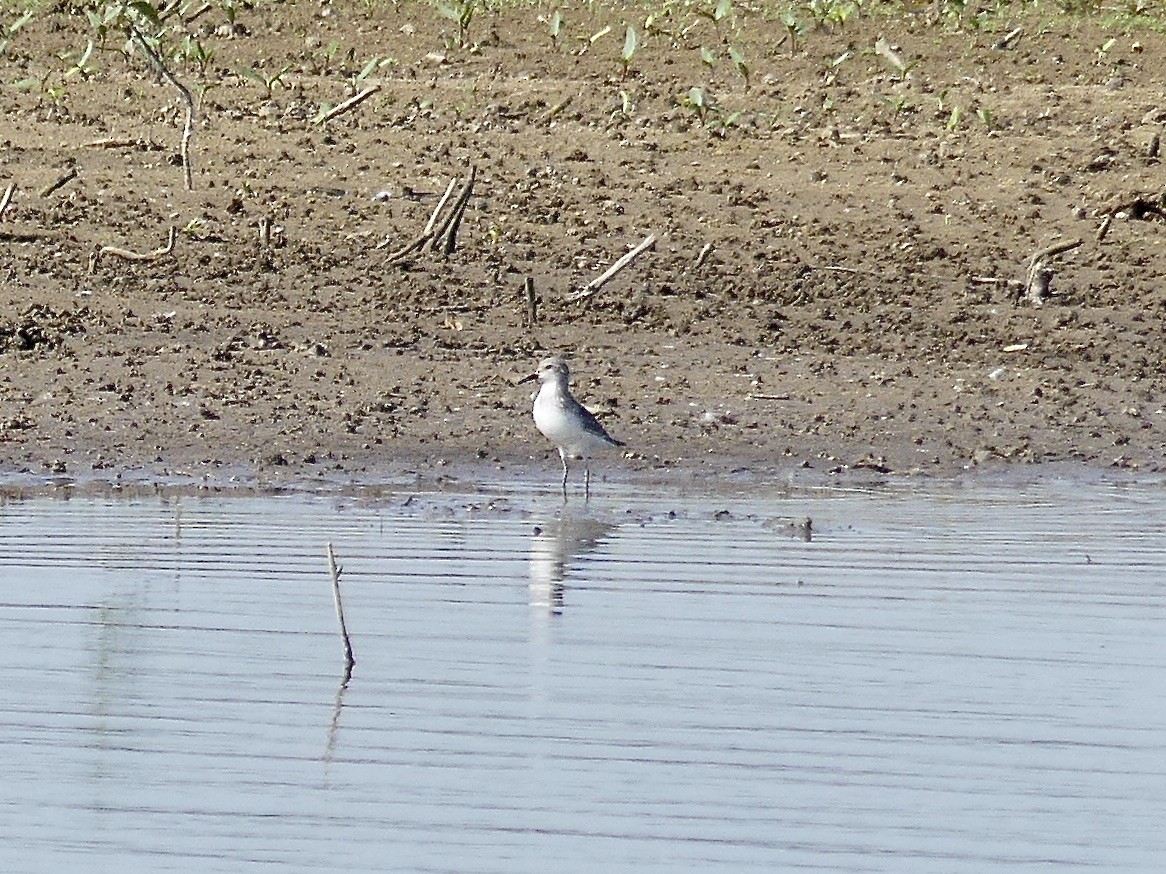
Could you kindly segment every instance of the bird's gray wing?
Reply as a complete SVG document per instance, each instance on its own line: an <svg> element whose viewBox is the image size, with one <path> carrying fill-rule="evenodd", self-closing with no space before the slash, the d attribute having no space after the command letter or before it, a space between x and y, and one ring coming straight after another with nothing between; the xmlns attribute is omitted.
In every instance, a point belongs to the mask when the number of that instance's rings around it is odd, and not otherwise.
<svg viewBox="0 0 1166 874"><path fill-rule="evenodd" d="M580 422L588 434L616 446L625 445L612 437L594 415L570 395L565 400L566 412Z"/></svg>

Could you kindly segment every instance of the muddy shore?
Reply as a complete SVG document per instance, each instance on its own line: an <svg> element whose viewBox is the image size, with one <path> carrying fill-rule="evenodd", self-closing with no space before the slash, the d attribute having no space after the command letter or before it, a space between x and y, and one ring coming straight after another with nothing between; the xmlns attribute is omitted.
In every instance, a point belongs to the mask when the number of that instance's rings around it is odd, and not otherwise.
<svg viewBox="0 0 1166 874"><path fill-rule="evenodd" d="M214 56L172 64L199 99L188 192L178 157L183 102L138 56L99 50L83 76L62 72L88 40L83 16L43 11L14 38L2 58L0 188L17 183L0 223L0 478L8 482L298 484L531 478L557 485L558 459L529 419L531 386L515 384L548 352L570 355L576 393L629 447L596 468L616 481L767 483L1045 469L1056 475L1161 473L1166 452L1166 172L1152 146L1166 124L1166 39L1153 28L1031 12L970 22L913 14L807 26L793 47L782 23L738 8L728 22L683 15L652 33L629 11L567 12L563 33L551 41L548 4L482 12L460 46L457 27L426 5L285 4L241 10L233 25L217 10L180 27ZM421 232L451 179L465 180L472 165L477 175L452 252L390 257ZM574 295L649 234L657 243L585 301ZM1080 240L1043 261L1052 281L1039 302L1023 295L1033 254ZM625 71L619 57L627 25L639 28L639 47ZM320 114L371 86L376 92L328 122ZM95 251L105 245L152 256L142 261ZM538 304L533 325L523 287L532 276ZM240 71L280 72L270 89Z"/></svg>

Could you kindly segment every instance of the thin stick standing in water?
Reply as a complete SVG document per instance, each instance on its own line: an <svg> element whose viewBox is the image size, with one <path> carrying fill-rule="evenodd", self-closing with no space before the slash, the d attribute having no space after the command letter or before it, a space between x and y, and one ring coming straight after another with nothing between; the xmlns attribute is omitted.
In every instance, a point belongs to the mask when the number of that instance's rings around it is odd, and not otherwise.
<svg viewBox="0 0 1166 874"><path fill-rule="evenodd" d="M327 545L327 554L334 597L334 603L345 648L346 658L346 676L350 676L355 663L353 651L344 616L339 583L341 569L337 564L332 545L329 541Z"/></svg>

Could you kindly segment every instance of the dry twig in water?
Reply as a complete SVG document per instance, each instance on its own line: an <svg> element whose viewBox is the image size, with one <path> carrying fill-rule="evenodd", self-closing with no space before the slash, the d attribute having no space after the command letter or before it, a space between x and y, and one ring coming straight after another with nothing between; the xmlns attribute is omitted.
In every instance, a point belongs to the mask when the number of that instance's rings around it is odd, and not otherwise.
<svg viewBox="0 0 1166 874"><path fill-rule="evenodd" d="M143 262L155 260L173 254L177 237L177 230L172 225L169 231L168 241L165 246L151 252L141 253L110 245L102 246L91 255L89 261L89 272L93 272L101 258L106 255L111 255L127 260Z"/></svg>
<svg viewBox="0 0 1166 874"><path fill-rule="evenodd" d="M619 259L601 275L589 283L579 292L571 296L569 300L576 301L590 298L621 271L634 261L641 253L655 245L656 239L654 234L648 236L638 245Z"/></svg>
<svg viewBox="0 0 1166 874"><path fill-rule="evenodd" d="M331 542L326 545L330 576L333 590L335 608L345 649L346 663L345 683L350 678L355 662L350 638L346 625L341 596L339 582L342 569L337 564Z"/></svg>

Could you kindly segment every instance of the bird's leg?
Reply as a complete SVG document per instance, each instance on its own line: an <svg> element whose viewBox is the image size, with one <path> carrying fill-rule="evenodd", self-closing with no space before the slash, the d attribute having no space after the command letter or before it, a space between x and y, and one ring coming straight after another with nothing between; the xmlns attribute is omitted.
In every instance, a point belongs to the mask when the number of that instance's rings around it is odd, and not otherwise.
<svg viewBox="0 0 1166 874"><path fill-rule="evenodd" d="M567 483L569 470L566 452L560 448L560 453L563 467L562 490L564 501L566 501L568 496L567 491Z"/></svg>
<svg viewBox="0 0 1166 874"><path fill-rule="evenodd" d="M590 475L589 464L585 464L585 500L589 500L589 491Z"/></svg>

